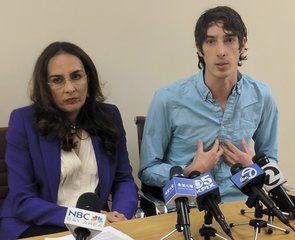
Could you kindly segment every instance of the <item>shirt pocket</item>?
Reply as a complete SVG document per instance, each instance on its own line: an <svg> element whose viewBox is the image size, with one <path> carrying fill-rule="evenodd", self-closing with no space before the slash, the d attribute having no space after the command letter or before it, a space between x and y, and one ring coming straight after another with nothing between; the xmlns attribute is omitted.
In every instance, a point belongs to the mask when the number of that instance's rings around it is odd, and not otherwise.
<svg viewBox="0 0 295 240"><path fill-rule="evenodd" d="M227 124L225 127L225 135L226 139L230 140L237 146L241 146L241 141L243 138L247 141L245 142L250 142L250 141L256 130L256 125L254 120L246 119L240 119L239 121L235 121L234 123Z"/></svg>

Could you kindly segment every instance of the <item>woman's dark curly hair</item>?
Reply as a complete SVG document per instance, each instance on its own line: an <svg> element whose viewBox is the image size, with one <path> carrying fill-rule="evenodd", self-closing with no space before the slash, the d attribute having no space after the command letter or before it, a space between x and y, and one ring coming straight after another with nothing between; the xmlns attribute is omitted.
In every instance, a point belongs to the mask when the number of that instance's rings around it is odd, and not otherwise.
<svg viewBox="0 0 295 240"><path fill-rule="evenodd" d="M84 104L79 113L77 120L77 124L91 135L95 135L101 138L103 147L110 156L114 156L120 134L113 115L108 111L104 102L105 98L102 93L96 68L90 57L79 47L74 44L67 42L53 42L43 50L35 65L31 82L32 86L30 97L36 109L36 126L42 135L46 136L49 138L55 137L59 140L61 148L67 152L76 147L71 130L72 123L66 118L66 114L58 108L54 102L48 82L48 64L51 59L58 54L65 53L73 55L80 59L84 67L88 80L88 93L85 104Z"/></svg>
<svg viewBox="0 0 295 240"><path fill-rule="evenodd" d="M225 6L219 6L214 8L213 8L206 11L202 14L196 24L195 30L194 32L196 47L203 53L202 45L205 40L207 36L207 31L210 26L214 23L219 23L219 22L223 23L223 28L228 31L230 31L238 37L240 49L242 47L244 38L247 39L247 29L240 15L236 11L229 7ZM199 60L198 65L199 68L205 68L205 62L202 56L198 55ZM242 66L242 61L247 60L247 56L246 56L241 53L239 60L238 66Z"/></svg>

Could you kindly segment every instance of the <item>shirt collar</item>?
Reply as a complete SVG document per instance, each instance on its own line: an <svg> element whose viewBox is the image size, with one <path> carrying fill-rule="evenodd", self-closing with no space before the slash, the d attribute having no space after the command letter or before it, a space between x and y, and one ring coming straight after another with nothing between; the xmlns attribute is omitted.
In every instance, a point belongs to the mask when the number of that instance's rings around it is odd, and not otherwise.
<svg viewBox="0 0 295 240"><path fill-rule="evenodd" d="M196 76L196 87L198 91L199 91L201 95L203 100L205 101L209 98L212 98L212 95L209 89L205 84L204 79L204 70L201 70Z"/></svg>
<svg viewBox="0 0 295 240"><path fill-rule="evenodd" d="M209 99L213 99L212 93L206 85L204 81L204 70L201 70L196 76L196 87L198 91L199 91L201 95L203 100L205 101ZM234 87L232 91L232 94L236 93L240 95L241 94L242 80L242 76L243 76L238 70L238 79L237 83Z"/></svg>
<svg viewBox="0 0 295 240"><path fill-rule="evenodd" d="M233 89L233 91L234 91L238 94L240 95L241 93L242 79L243 75L238 71L238 79L237 83Z"/></svg>

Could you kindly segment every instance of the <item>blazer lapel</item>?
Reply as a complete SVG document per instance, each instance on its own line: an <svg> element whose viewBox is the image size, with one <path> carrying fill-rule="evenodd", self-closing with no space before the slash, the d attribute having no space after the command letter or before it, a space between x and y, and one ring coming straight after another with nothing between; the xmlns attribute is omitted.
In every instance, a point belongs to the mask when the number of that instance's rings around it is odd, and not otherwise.
<svg viewBox="0 0 295 240"><path fill-rule="evenodd" d="M49 189L51 198L55 202L57 201L57 197L60 177L61 160L60 159L60 151L58 142L55 140L48 141L48 140L41 136L40 139L41 153L44 160L44 167ZM98 168L98 174L99 180L98 191L100 198L102 202L106 202L109 194L109 190L111 186L110 179L110 166L109 159L105 152L101 147L101 140L97 137L91 136L92 141Z"/></svg>
<svg viewBox="0 0 295 240"><path fill-rule="evenodd" d="M110 168L108 156L105 153L101 147L101 140L97 137L91 136L92 140L93 146L95 153L98 169L98 175L99 179L98 192L100 198L102 202L106 202L108 197L110 185Z"/></svg>
<svg viewBox="0 0 295 240"><path fill-rule="evenodd" d="M44 160L44 167L49 189L51 198L55 202L57 201L57 197L59 184L61 167L60 152L59 145L57 141L55 140L50 140L46 139L42 136L41 135L40 140L41 153Z"/></svg>

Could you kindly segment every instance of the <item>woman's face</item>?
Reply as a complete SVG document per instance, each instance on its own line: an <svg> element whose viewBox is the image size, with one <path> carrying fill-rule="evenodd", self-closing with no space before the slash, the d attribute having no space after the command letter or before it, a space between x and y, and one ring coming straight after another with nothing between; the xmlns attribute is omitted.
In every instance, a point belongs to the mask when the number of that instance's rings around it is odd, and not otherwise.
<svg viewBox="0 0 295 240"><path fill-rule="evenodd" d="M48 75L47 77L50 88L54 102L60 110L64 111L68 116L69 120L74 124L76 123L76 119L78 115L80 110L85 103L88 91L88 85L87 76L83 65L80 59L73 55L66 53L61 53L51 58L48 64Z"/></svg>

